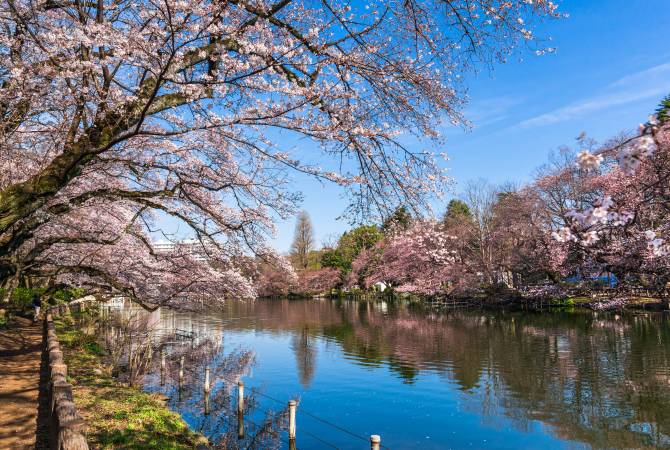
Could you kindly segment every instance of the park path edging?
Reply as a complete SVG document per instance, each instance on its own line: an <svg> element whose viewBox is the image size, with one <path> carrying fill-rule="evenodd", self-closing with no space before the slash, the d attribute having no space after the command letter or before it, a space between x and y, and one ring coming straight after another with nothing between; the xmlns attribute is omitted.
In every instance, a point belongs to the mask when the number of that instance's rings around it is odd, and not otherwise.
<svg viewBox="0 0 670 450"><path fill-rule="evenodd" d="M63 313L63 304L51 308L47 311L44 324L45 338L45 351L48 357L48 396L50 408L49 421L49 445L52 450L90 450L84 434L85 422L77 410L73 397L72 385L66 381L67 369L56 333L52 317Z"/></svg>

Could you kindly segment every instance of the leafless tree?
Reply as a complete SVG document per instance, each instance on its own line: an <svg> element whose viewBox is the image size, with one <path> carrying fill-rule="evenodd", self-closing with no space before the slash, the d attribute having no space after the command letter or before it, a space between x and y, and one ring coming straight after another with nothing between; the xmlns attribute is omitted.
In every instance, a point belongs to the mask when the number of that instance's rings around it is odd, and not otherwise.
<svg viewBox="0 0 670 450"><path fill-rule="evenodd" d="M308 259L309 253L314 247L314 232L309 214L304 210L299 213L296 223L294 238L291 249L291 254L294 258L300 268L306 269L308 265Z"/></svg>
<svg viewBox="0 0 670 450"><path fill-rule="evenodd" d="M473 221L472 234L474 248L473 254L479 261L479 266L483 269L483 274L488 282L493 281L494 261L492 235L492 229L494 214L493 208L495 204L498 190L486 180L482 179L470 182L465 186L463 197L471 212Z"/></svg>

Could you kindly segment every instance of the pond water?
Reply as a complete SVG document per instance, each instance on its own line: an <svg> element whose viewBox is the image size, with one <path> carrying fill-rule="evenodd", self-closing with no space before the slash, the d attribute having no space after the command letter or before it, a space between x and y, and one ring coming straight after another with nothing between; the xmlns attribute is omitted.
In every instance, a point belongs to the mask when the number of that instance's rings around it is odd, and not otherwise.
<svg viewBox="0 0 670 450"><path fill-rule="evenodd" d="M455 310L438 313L405 303L316 300L262 300L248 303L228 302L225 311L206 315L159 311L154 321L162 326L194 331L201 338L207 335L214 343L204 363L212 367L213 386L209 401L209 414L204 414L203 365L187 364L186 370L193 375L180 395L174 376L174 357L168 357L170 375L162 386L156 373L146 378L146 389L167 394L170 407L182 414L191 427L213 439L224 440L228 448L288 447L285 425L273 415L282 411L288 399L299 399L297 418L297 449L333 448L368 449L370 434L380 434L384 447L395 449L651 448L670 447L670 318L667 313L609 314L580 311L539 313L474 310ZM244 439L236 440L238 423L235 411L237 387L235 381L243 379L247 398Z"/></svg>

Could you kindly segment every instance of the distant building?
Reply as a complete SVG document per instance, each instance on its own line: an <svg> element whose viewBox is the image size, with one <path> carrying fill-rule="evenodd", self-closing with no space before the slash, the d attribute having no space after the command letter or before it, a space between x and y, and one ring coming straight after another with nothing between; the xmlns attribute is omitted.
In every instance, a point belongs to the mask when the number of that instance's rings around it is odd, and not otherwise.
<svg viewBox="0 0 670 450"><path fill-rule="evenodd" d="M176 246L177 245L173 242L168 241L164 240L160 240L160 241L153 242L153 248L156 253L169 253L175 250Z"/></svg>
<svg viewBox="0 0 670 450"><path fill-rule="evenodd" d="M181 241L172 241L162 240L154 242L153 245L154 251L159 254L165 254L177 251L183 252L192 255L195 260L200 261L206 261L209 259L204 250L201 242L196 239L191 238Z"/></svg>
<svg viewBox="0 0 670 450"><path fill-rule="evenodd" d="M377 282L372 285L374 291L383 292L389 287L386 283L380 281L378 282Z"/></svg>

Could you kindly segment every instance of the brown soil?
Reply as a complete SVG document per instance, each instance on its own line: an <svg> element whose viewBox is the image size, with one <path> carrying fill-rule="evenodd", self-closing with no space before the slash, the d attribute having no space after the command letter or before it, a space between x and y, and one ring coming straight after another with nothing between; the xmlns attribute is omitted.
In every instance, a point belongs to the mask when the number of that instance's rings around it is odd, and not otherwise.
<svg viewBox="0 0 670 450"><path fill-rule="evenodd" d="M38 407L38 397L40 385L40 369L42 354L42 323L33 324L29 319L15 318L8 329L0 330L0 449L31 449L36 448L36 438Z"/></svg>

